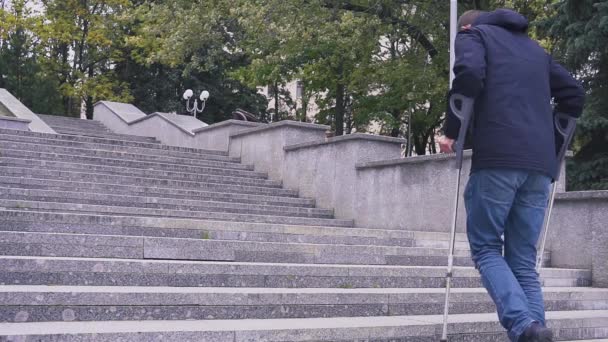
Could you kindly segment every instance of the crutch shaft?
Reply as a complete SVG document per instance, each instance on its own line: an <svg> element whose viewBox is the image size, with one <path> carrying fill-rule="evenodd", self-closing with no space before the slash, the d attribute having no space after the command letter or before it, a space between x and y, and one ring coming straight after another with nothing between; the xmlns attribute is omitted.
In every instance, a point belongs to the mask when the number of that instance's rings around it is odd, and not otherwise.
<svg viewBox="0 0 608 342"><path fill-rule="evenodd" d="M537 253L536 268L536 272L539 273L542 267L543 257L547 239L548 235L550 220L551 215L556 192L557 185L557 181L555 181L552 186L550 194L548 203L548 207L545 213L542 229L539 247L538 246Z"/></svg>

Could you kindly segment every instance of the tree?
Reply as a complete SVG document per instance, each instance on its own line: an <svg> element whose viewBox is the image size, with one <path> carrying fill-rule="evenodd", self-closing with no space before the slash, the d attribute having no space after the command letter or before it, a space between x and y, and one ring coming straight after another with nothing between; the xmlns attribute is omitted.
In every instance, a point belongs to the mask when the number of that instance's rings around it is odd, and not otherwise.
<svg viewBox="0 0 608 342"><path fill-rule="evenodd" d="M56 77L62 97L64 114L77 115L84 101L87 117L92 118L94 102L101 99L123 101L127 102L131 100L127 84L118 82L114 74L115 63L123 58L120 54L120 47L124 40L119 27L125 11L130 5L129 0L40 0L43 7L43 19L35 30L40 40L44 58L42 62L43 68Z"/></svg>
<svg viewBox="0 0 608 342"><path fill-rule="evenodd" d="M200 118L209 124L231 118L231 112L240 107L264 118L267 105L265 98L257 93L257 89L245 85L231 76L230 72L249 62L238 44L242 33L236 21L230 14L231 1L196 1L176 0L174 1L143 1L129 12L131 19L131 26L127 39L129 69L144 71L140 78L132 78L130 71L123 73L121 77L129 82L132 89L137 89L135 102L145 106L152 102L158 105L157 110L169 110L182 111L183 107L179 102L184 89L191 88L198 91L207 90L211 93L207 108ZM150 87L149 80L154 80L154 86Z"/></svg>
<svg viewBox="0 0 608 342"><path fill-rule="evenodd" d="M434 13L426 10L433 5L435 10L447 12L448 6L419 1L408 4L401 1L315 1L291 0L287 1L243 1L236 9L236 15L247 32L245 48L251 55L252 63L239 75L252 85L279 79L290 81L298 78L303 81L308 91L317 94L320 111L316 122L332 124L337 135L354 130L365 131L373 121L388 129L386 133L395 136L403 136L402 126L414 127L418 153L424 153L428 142L441 122L448 75L447 52L441 57L438 51L447 49L447 25ZM410 123L405 117L413 117ZM406 115L410 110L414 114Z"/></svg>
<svg viewBox="0 0 608 342"><path fill-rule="evenodd" d="M0 8L0 87L7 89L26 105L36 112L47 113L57 111L60 107L58 99L57 83L41 68L39 42L33 31L40 20L39 16L30 10L31 0L14 0L9 7L3 1Z"/></svg>
<svg viewBox="0 0 608 342"><path fill-rule="evenodd" d="M550 40L554 42L554 51L558 59L574 71L587 89L587 103L582 117L579 122L574 148L575 152L574 160L569 164L568 173L569 186L574 190L589 189L608 189L608 0L588 0L582 1L564 0L557 3L557 14L544 23L545 32Z"/></svg>
<svg viewBox="0 0 608 342"><path fill-rule="evenodd" d="M385 24L381 30L380 46L373 58L368 74L361 73L362 78L369 78L371 87L365 91L367 95L361 96L357 106L362 115L360 115L362 126L369 120L380 122L384 133L395 137L402 136L407 139L407 150L409 156L413 150L419 155L425 154L429 151L433 152L436 132L442 122L445 106L445 97L448 87L449 64L448 59L448 39L449 34L447 20L449 2L421 2L415 1L405 4L401 1L384 1L381 6L375 13Z"/></svg>

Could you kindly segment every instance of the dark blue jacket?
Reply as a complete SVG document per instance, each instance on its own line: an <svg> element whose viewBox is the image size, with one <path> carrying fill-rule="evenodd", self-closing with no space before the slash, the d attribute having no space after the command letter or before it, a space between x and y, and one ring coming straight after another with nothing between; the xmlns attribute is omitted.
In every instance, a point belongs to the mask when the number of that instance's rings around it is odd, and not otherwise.
<svg viewBox="0 0 608 342"><path fill-rule="evenodd" d="M472 125L472 146L473 150L472 171L485 168L514 168L540 172L554 177L557 169L556 146L553 120L555 111L578 117L582 112L585 94L581 86L563 67L558 64L534 41L527 36L528 21L522 15L510 10L499 10L479 16L471 29L458 33L456 41L456 60L454 68L455 77L451 93L459 93L475 99L475 115ZM458 137L459 121L448 111L444 134L453 139Z"/></svg>

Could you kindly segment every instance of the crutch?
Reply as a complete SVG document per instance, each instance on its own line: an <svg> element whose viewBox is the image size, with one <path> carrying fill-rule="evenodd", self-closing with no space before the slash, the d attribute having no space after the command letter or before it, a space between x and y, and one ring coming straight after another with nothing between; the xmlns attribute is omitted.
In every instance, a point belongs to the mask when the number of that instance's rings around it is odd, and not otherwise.
<svg viewBox="0 0 608 342"><path fill-rule="evenodd" d="M550 217L552 212L557 186L557 182L561 172L561 168L570 144L574 135L576 126L576 118L567 115L562 113L557 113L554 117L555 130L561 135L564 140L557 156L558 163L557 167L556 178L552 185L547 209L545 213L541 235L541 238L537 249L536 272L539 273L542 267L543 257L548 234ZM565 126L561 124L564 122Z"/></svg>
<svg viewBox="0 0 608 342"><path fill-rule="evenodd" d="M463 154L466 135L471 120L473 116L473 110L474 100L459 94L452 94L449 100L451 109L453 113L460 121L460 128L458 137L454 144L454 149L456 153L456 159L455 168L458 170L457 175L457 182L452 225L451 227L449 253L448 258L448 267L446 277L446 288L442 336L440 342L447 342L447 330L449 307L449 298L451 286L451 281L453 274L453 266L456 232L456 228L460 189L460 182L463 160ZM461 102L460 110L456 104L457 101Z"/></svg>

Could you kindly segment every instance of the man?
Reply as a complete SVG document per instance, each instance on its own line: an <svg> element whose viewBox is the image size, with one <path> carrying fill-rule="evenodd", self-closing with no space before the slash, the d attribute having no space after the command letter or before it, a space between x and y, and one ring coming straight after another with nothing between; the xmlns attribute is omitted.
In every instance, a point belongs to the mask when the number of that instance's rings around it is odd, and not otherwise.
<svg viewBox="0 0 608 342"><path fill-rule="evenodd" d="M556 146L554 131L554 111L577 117L581 114L584 101L584 91L575 79L562 67L553 61L539 45L527 36L528 21L515 11L501 9L493 12L469 11L460 18L456 46L455 77L451 91L475 99L474 115L471 138L473 150L471 174L465 192L465 202L467 213L467 232L473 260L480 273L483 283L496 305L499 318L511 341L553 341L552 332L546 328L543 299L538 275L535 271L536 249L552 182L557 169ZM459 121L448 112L444 135L440 142L442 152L451 152L453 143L458 134ZM550 104L553 98L555 102L555 108Z"/></svg>

